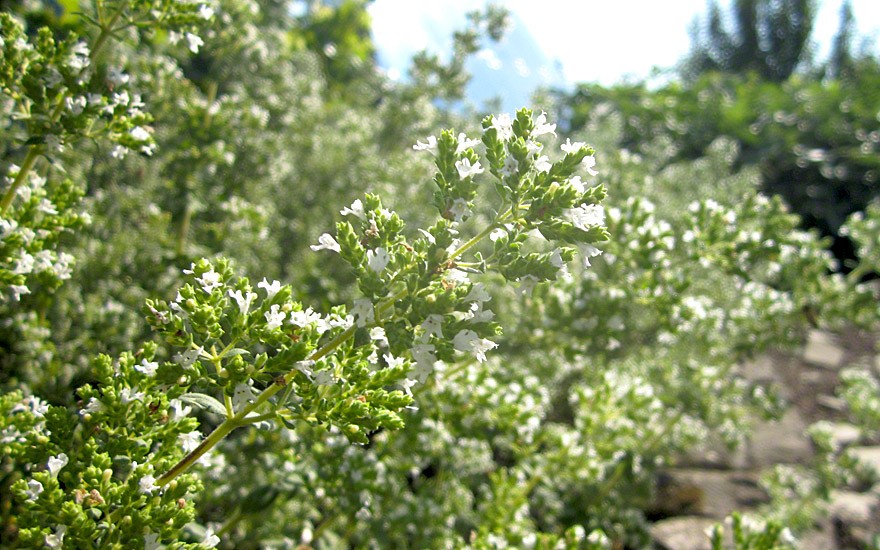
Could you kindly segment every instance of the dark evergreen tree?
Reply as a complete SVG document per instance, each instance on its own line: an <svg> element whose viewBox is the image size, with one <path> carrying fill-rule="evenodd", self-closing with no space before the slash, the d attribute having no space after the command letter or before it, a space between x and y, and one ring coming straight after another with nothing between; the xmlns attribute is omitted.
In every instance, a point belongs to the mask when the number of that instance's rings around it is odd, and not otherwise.
<svg viewBox="0 0 880 550"><path fill-rule="evenodd" d="M851 49L853 36L855 29L855 20L850 1L846 0L841 7L840 18L840 25L833 42L832 49L827 65L826 74L829 78L838 78L845 77L851 73L854 63L854 57Z"/></svg>
<svg viewBox="0 0 880 550"><path fill-rule="evenodd" d="M779 82L786 80L804 59L814 21L815 9L813 0L735 0L727 18L715 0L709 0L708 13L704 21L697 20L692 30L692 49L684 68L685 76L694 77L711 70L734 73L756 72L766 79Z"/></svg>

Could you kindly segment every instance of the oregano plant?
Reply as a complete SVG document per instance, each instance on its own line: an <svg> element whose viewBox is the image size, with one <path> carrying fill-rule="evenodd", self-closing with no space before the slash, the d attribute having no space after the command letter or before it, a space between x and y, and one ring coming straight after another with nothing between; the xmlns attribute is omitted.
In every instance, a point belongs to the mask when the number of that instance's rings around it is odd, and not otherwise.
<svg viewBox="0 0 880 550"><path fill-rule="evenodd" d="M862 250L863 265L844 278L820 238L802 229L780 200L756 192L757 173L736 164L730 140L717 140L698 161L680 161L664 140L648 136L637 154L622 148L614 112L598 111L585 127L562 133L541 108L478 117L437 107L463 94L465 59L507 25L501 8L470 16L449 63L424 53L413 61L412 82L393 82L372 61L364 2L304 8L267 0L167 1L99 0L72 3L26 2L2 13L2 215L0 221L0 389L0 515L4 545L59 548L618 548L650 545L647 514L659 470L717 440L735 447L757 415L780 415L784 405L774 387L743 378L739 363L767 349L798 346L808 324L871 326L877 320L876 295L861 279L874 268L877 208L854 216L847 228ZM804 515L739 516L728 525L739 548L788 547L808 523ZM874 431L873 378L847 373L847 397L859 422ZM837 469L817 463L822 479L810 499L838 480Z"/></svg>
<svg viewBox="0 0 880 550"><path fill-rule="evenodd" d="M77 391L82 407L78 412L40 405L23 408L20 394L7 401L11 419L7 448L10 456L46 463L50 474L17 481L13 489L27 513L19 517L21 541L63 540L111 545L143 535L146 542L173 542L172 529L193 518L187 495L198 490L198 478L184 473L235 429L250 425L281 425L293 430L306 423L338 430L353 443L366 444L373 432L402 428L401 410L414 404L413 390L430 378L437 362L484 361L501 329L488 306L491 297L477 277L494 272L526 292L539 282L555 280L578 252L586 259L597 254L596 244L609 238L604 227L603 186L585 186L576 172L594 166L593 150L582 143L563 145L564 157L552 164L539 138L555 132L544 116L523 109L514 118L487 116L480 140L446 131L414 146L435 156L434 200L438 220L430 227L408 232L400 217L383 207L380 197L368 194L340 212L350 219L336 223L335 236L325 232L312 247L318 253L338 253L350 265L362 297L323 314L292 299L290 286L265 279L255 285L235 275L227 260L201 260L184 271L188 278L173 301L149 300L144 309L170 360L156 361L152 344L115 360L101 356L93 366L99 381ZM188 413L195 408L223 419L203 440ZM58 492L56 479L63 468L66 492ZM66 427L41 430L51 417ZM179 511L165 518L174 502ZM46 518L61 518L49 528ZM38 447L43 456L28 455Z"/></svg>

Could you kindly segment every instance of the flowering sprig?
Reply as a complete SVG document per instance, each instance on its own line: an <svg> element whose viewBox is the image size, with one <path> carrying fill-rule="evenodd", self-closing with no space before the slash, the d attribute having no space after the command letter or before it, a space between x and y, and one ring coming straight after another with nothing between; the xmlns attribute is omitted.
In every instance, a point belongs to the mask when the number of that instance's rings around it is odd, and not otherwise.
<svg viewBox="0 0 880 550"><path fill-rule="evenodd" d="M275 419L293 428L299 422L335 425L353 441L364 443L370 430L401 427L400 411L412 402L410 387L427 379L437 361L456 361L462 352L484 362L500 329L484 304L492 298L480 285L469 280L467 271L497 271L513 282L528 276L540 281L557 277L575 250L561 247L551 252L523 252L530 231L535 230L572 244L587 245L607 237L599 213L586 221L572 218L572 210L589 208L601 213L602 186L585 189L574 172L592 151L583 145L554 164L536 153L543 146L533 139L547 126L534 124L531 112L523 108L501 134L488 118L483 137L497 159L515 149L522 165L515 178L494 174L505 194L490 223L465 243L458 239L463 218L452 211L463 200L469 211L480 188L473 177L482 173L475 141L443 131L436 147L435 203L442 218L411 241L404 235L405 224L374 195L367 195L341 212L352 220L337 222L336 235L323 234L313 249L338 253L352 268L364 297L323 316L291 299L291 287L264 281L265 298L258 301L247 279L234 279L226 262L199 262L186 271L192 281L181 288L174 302L150 301L147 305L148 320L169 344L182 347L177 364L158 369L157 376L223 388L223 402L202 398L201 402L226 418L208 438L156 482L168 483L238 426ZM477 248L493 231L503 227L513 238L496 238L492 253L485 258ZM263 388L235 406L233 400L237 387Z"/></svg>
<svg viewBox="0 0 880 550"><path fill-rule="evenodd" d="M174 483L162 488L155 486L155 474L183 456L190 441L200 439L196 421L181 400L183 390L176 386L163 387L151 375L155 345L145 347L136 354L125 353L115 361L104 355L93 362L91 371L97 383L79 388L79 410L47 405L34 397L23 397L19 391L0 397L0 409L7 420L1 443L4 455L18 461L42 466L27 478L12 483L12 493L20 503L18 539L23 546L53 548L131 545L132 541L175 542L182 548L200 548L179 542L180 529L195 518L192 496L202 488L200 482L192 475L181 476Z"/></svg>
<svg viewBox="0 0 880 550"><path fill-rule="evenodd" d="M25 153L19 164L7 167L0 197L4 251L0 251L0 299L17 301L31 290L27 280L31 272L28 257L38 253L43 254L42 264L53 265L55 269L40 268L36 272L61 272L45 286L53 288L66 278L67 268L57 269L58 261L68 266L71 259L53 250L59 232L79 228L88 218L75 210L82 194L71 181L55 183L50 172L35 174L39 158L53 159L81 139L107 139L114 144L111 155L118 158L132 150L150 156L156 147L148 125L151 119L139 94L130 89L131 77L122 68L103 62L101 55L110 39L129 26L145 24L154 30L158 28L195 30L196 26L214 14L206 3L157 1L142 2L96 3L94 14L86 18L97 30L91 38L71 34L63 39L56 39L49 28L40 28L33 39L28 36L22 24L8 13L0 13L0 92L9 99L2 107L12 122L10 131L24 146ZM18 231L25 241L18 242L7 234Z"/></svg>
<svg viewBox="0 0 880 550"><path fill-rule="evenodd" d="M72 35L63 40L56 40L49 28L40 28L34 41L29 41L22 25L8 13L0 14L0 39L4 45L0 60L0 89L17 104L10 112L24 126L22 140L28 147L18 175L0 199L0 213L5 215L40 156L55 154L82 137L94 139L108 137L117 145L113 152L114 156L122 156L129 150L136 150L148 156L156 146L148 129L150 119L138 94L128 91L130 76L119 68L98 63L102 52L111 38L127 27L143 25L154 31L160 28L173 31L179 29L195 30L195 26L213 17L213 8L204 3L155 0L142 2L96 3L94 14L87 18L98 30L92 41Z"/></svg>
<svg viewBox="0 0 880 550"><path fill-rule="evenodd" d="M880 273L880 201L874 201L866 207L864 212L857 212L852 214L840 230L840 235L848 237L856 244L859 263L847 277L857 283L861 277L869 273Z"/></svg>

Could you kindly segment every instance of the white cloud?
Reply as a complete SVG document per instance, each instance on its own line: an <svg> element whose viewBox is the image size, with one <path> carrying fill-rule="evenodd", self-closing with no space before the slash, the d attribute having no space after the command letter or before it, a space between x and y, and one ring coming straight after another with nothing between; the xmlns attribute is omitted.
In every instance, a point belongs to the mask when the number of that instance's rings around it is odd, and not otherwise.
<svg viewBox="0 0 880 550"><path fill-rule="evenodd" d="M518 15L550 58L559 60L566 78L573 82L597 81L606 84L612 84L628 74L641 78L646 77L653 66L672 67L688 52L690 44L688 28L696 16L705 12L706 0L677 0L673 2L650 2L643 0L618 0L614 2L591 0L507 0L501 4ZM465 25L465 14L486 4L482 0L450 0L442 2L418 2L410 0L375 0L369 8L383 64L404 71L412 54L423 49L442 54L448 53L451 45L451 33ZM820 45L820 57L827 54L830 41L837 29L841 0L821 2L813 37ZM875 45L880 31L880 3L876 0L853 0L853 8L860 33L873 35ZM479 55L491 66L493 62L482 50ZM731 2L722 0L722 6Z"/></svg>

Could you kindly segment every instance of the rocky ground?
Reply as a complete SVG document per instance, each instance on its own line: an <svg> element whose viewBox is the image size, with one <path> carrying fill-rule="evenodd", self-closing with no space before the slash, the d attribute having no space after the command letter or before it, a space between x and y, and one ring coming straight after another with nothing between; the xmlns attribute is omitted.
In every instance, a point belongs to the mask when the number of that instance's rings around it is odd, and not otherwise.
<svg viewBox="0 0 880 550"><path fill-rule="evenodd" d="M749 380L773 383L792 406L780 420L773 422L758 422L749 441L743 447L732 453L721 447L697 457L683 457L676 466L665 471L658 480L658 519L651 529L657 548L672 550L710 549L707 530L736 510L749 512L767 501L767 496L757 483L761 473L778 464L809 464L815 451L805 429L817 421L832 422L834 438L842 445L850 447L863 463L880 473L880 447L864 439L856 427L846 422L845 405L835 394L842 369L855 366L871 369L880 377L880 354L876 349L877 337L854 331L838 334L815 330L809 333L806 345L800 354L771 353L742 366L742 372ZM809 550L834 550L870 548L871 537L880 531L880 484L865 492L841 491L833 493L828 516L815 529L799 537L799 547Z"/></svg>

